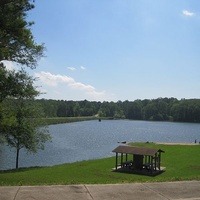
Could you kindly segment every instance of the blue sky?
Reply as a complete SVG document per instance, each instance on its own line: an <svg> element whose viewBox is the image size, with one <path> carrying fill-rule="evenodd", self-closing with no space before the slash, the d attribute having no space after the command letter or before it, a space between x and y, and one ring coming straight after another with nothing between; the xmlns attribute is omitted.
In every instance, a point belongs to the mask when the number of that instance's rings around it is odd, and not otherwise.
<svg viewBox="0 0 200 200"><path fill-rule="evenodd" d="M39 62L36 70L29 70L30 73L40 79L36 84L41 86L40 91L47 93L40 96L41 98L70 100L109 101L127 100L132 101L138 99L153 99L161 97L190 98L200 98L200 0L60 0L56 1L42 0L43 1L36 0L35 9L29 12L29 16L28 20L33 20L36 24L31 28L37 44L44 43L47 49L45 53L46 57L42 58Z"/></svg>

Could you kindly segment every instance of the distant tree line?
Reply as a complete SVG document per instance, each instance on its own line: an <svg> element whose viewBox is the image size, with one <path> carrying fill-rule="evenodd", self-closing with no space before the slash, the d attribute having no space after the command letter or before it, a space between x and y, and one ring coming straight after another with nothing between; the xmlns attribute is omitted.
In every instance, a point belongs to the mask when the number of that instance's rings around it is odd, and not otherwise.
<svg viewBox="0 0 200 200"><path fill-rule="evenodd" d="M200 99L183 99L179 100L175 98L160 98L148 100L150 99L130 101L106 102L108 101L101 102L89 101L85 100L81 101L75 101L53 100L45 100L47 99L36 100L40 103L44 110L46 117L71 117L90 116L107 117L119 119L145 120L160 121L165 121L188 122L200 122Z"/></svg>

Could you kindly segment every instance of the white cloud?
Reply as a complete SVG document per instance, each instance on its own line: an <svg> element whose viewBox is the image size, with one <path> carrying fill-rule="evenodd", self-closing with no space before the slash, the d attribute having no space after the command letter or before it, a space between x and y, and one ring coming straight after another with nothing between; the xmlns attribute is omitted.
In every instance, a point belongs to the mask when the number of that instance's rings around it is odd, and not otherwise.
<svg viewBox="0 0 200 200"><path fill-rule="evenodd" d="M39 78L40 81L44 84L50 86L55 88L53 89L52 87L52 90L48 92L55 92L56 88L59 88L63 87L62 83L63 85L64 83L63 93L65 93L68 87L69 89L74 90L81 92L81 94L80 95L89 97L87 98L89 99L98 100L102 100L106 99L106 92L104 91L99 92L93 86L89 85L79 82L76 81L71 77L65 75L61 75L57 74L57 75L42 71L43 72L35 73L35 76Z"/></svg>
<svg viewBox="0 0 200 200"><path fill-rule="evenodd" d="M87 69L83 66L81 66L79 67L83 70Z"/></svg>
<svg viewBox="0 0 200 200"><path fill-rule="evenodd" d="M77 70L77 68L75 67L67 67L68 70L73 71ZM87 69L83 66L80 66L81 71L82 70L83 70Z"/></svg>
<svg viewBox="0 0 200 200"><path fill-rule="evenodd" d="M77 69L74 67L68 67L66 68L72 71L75 71Z"/></svg>
<svg viewBox="0 0 200 200"><path fill-rule="evenodd" d="M2 62L6 67L8 70L18 70L18 65L17 67L16 63L9 61L2 61Z"/></svg>
<svg viewBox="0 0 200 200"><path fill-rule="evenodd" d="M182 13L184 16L188 16L191 17L195 15L196 14L187 10L183 10Z"/></svg>

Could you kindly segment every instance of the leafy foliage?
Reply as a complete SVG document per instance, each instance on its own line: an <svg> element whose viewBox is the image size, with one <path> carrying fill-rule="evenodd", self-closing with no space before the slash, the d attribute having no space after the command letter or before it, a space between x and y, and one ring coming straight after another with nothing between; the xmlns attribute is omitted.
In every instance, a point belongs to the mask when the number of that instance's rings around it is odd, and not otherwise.
<svg viewBox="0 0 200 200"><path fill-rule="evenodd" d="M27 11L29 11L34 8L34 6L30 0L1 0L0 3L0 61L6 60L15 62L24 65L28 66L31 68L35 68L37 61L43 54L44 49L44 45L37 45L35 42L30 28L33 24L33 22L27 22L26 19L27 15Z"/></svg>
<svg viewBox="0 0 200 200"><path fill-rule="evenodd" d="M27 98L37 96L39 95L39 92L35 90L33 86L33 82L36 80L31 78L30 79L26 77L28 76L24 69L22 69L16 72L17 71L11 70L7 70L4 66L0 64L1 65L0 70L0 79L1 77L0 86L0 102L1 102L7 97L21 98L25 97Z"/></svg>
<svg viewBox="0 0 200 200"><path fill-rule="evenodd" d="M39 149L43 149L46 141L50 139L50 135L46 134L47 130L45 127L39 128L42 126L40 118L43 117L43 113L42 109L34 100L35 97L39 95L39 92L34 88L33 83L34 79L28 75L24 70L15 73L15 79L17 83L18 92L15 97L15 99L5 99L1 105L3 109L2 112L0 124L0 132L5 138L7 144L11 147L15 147L17 152L16 161L16 168L18 168L18 164L19 154L20 149L25 148L29 151L35 153Z"/></svg>
<svg viewBox="0 0 200 200"><path fill-rule="evenodd" d="M38 119L42 117L42 111L39 106L35 104L34 98L40 94L33 85L35 80L26 73L24 68L17 72L15 71L10 71L6 69L2 61L5 60L15 62L21 65L24 65L32 69L36 67L37 61L43 55L44 49L43 44L38 46L35 42L30 28L33 24L33 22L26 22L27 12L34 8L33 4L34 0L1 0L0 3L0 112L0 141L2 141L2 134L6 142L10 146L16 148L17 153L16 160L16 168L18 168L18 164L19 152L21 148L26 148L28 151L35 152L40 148L44 148L43 144L51 137L47 134L45 134L45 128L38 128L42 125Z"/></svg>

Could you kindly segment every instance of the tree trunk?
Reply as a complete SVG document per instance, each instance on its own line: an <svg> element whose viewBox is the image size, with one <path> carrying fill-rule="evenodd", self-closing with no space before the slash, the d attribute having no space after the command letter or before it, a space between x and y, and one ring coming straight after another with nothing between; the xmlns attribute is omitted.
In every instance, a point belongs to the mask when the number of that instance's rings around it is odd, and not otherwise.
<svg viewBox="0 0 200 200"><path fill-rule="evenodd" d="M16 169L18 169L18 165L19 157L19 150L21 149L17 148L16 163Z"/></svg>

